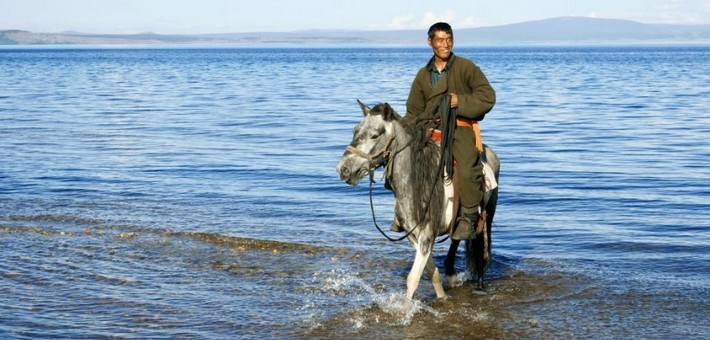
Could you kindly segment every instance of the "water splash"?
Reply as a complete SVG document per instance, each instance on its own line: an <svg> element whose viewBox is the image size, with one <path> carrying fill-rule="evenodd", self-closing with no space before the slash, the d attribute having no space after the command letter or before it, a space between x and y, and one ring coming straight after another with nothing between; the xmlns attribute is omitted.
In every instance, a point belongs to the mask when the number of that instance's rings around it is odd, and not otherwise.
<svg viewBox="0 0 710 340"><path fill-rule="evenodd" d="M400 290L394 291L386 288L392 285L375 281L371 283L361 277L359 273L343 268L314 274L314 283L321 286L320 294L335 297L343 297L342 305L344 308L335 319L341 319L347 322L350 328L354 330L366 329L368 325L384 323L390 325L403 326L410 325L415 316L421 313L426 313L437 318L441 318L442 314L422 301L415 299L408 299ZM320 308L316 303L312 302L300 308L308 318L312 328L322 327L324 322L330 322L318 318L327 316L320 312Z"/></svg>
<svg viewBox="0 0 710 340"><path fill-rule="evenodd" d="M423 302L415 299L409 299L403 294L381 294L373 297L373 301L379 309L395 318L395 324L403 326L410 325L414 316L421 312L430 314L438 319L441 318L442 314Z"/></svg>
<svg viewBox="0 0 710 340"><path fill-rule="evenodd" d="M454 275L448 276L450 275L446 275L446 284L448 288L460 287L461 286L465 283L471 280L472 276L470 272L466 271L462 271L464 272L459 272Z"/></svg>

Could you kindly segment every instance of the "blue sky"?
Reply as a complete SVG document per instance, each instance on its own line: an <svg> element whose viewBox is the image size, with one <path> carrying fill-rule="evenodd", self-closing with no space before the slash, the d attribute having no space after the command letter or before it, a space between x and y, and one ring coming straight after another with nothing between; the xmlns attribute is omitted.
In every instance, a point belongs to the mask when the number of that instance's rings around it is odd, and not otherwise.
<svg viewBox="0 0 710 340"><path fill-rule="evenodd" d="M260 0L253 1L231 0L0 0L0 29L20 29L38 32L52 32L75 31L91 33L129 33L152 32L169 34L278 31L278 32L308 29L385 30L396 29L425 29L435 21L448 21L455 29L498 25L563 16L577 16L625 19L646 23L710 24L710 0L477 0L420 1L416 0Z"/></svg>

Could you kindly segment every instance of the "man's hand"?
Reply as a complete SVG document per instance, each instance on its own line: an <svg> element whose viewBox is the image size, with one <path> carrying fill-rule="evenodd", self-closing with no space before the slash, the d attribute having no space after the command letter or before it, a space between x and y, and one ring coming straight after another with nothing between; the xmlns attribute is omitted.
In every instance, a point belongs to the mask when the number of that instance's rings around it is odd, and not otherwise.
<svg viewBox="0 0 710 340"><path fill-rule="evenodd" d="M458 98L457 94L453 93L449 93L450 97L450 108L457 108L458 106Z"/></svg>

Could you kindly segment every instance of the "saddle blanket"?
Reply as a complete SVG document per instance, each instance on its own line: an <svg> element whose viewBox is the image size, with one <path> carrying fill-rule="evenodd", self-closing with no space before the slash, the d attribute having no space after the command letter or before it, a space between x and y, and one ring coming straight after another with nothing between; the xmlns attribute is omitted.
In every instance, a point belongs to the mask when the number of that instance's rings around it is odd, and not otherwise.
<svg viewBox="0 0 710 340"><path fill-rule="evenodd" d="M485 196L484 200L487 202L490 195L492 191L498 187L498 183L497 183L495 175L490 165L485 161L481 160L483 166L484 180L484 196Z"/></svg>

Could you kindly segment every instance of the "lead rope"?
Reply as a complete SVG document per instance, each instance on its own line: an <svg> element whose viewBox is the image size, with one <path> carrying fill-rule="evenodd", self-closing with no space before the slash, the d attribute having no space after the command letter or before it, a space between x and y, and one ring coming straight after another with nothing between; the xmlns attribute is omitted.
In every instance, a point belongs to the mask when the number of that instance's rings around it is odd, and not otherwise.
<svg viewBox="0 0 710 340"><path fill-rule="evenodd" d="M431 189L424 211L424 218L421 220L403 236L398 238L393 238L387 235L377 223L374 208L372 189L374 181L374 171L383 163L385 163L385 174L386 178L391 178L392 170L393 157L402 150L409 146L409 142L401 150L397 150L393 153L388 150L390 146L395 139L395 135L390 136L383 150L373 155L367 154L362 151L349 145L346 149L368 160L369 188L369 198L373 222L378 231L388 240L392 242L400 241L409 237L422 223L426 218L439 178L443 175L444 167L448 168L447 176L450 179L453 174L453 155L450 148L453 142L454 131L456 127L456 110L451 110L450 105L450 95L446 94L442 99L439 108L439 112L443 125L440 158L434 182ZM450 234L443 238L435 243L441 243L449 239ZM440 223L437 223L436 231L435 235L439 235ZM380 156L384 156L381 163L376 161Z"/></svg>
<svg viewBox="0 0 710 340"><path fill-rule="evenodd" d="M453 163L453 152L451 148L453 144L454 134L456 127L457 113L457 109L450 109L451 101L451 97L449 94L445 94L440 102L438 110L442 125L441 132L440 157L440 163L444 163L446 171L447 179L451 180L453 175L454 168Z"/></svg>
<svg viewBox="0 0 710 340"><path fill-rule="evenodd" d="M369 186L369 198L373 221L374 224L378 231L387 239L392 242L395 242L403 240L409 237L422 223L426 218L424 218L420 221L411 229L407 233L401 237L397 238L392 238L385 233L377 223L374 208L372 191L373 183L375 183L374 178L374 170L369 170L370 185ZM426 215L426 211L428 211L434 191L436 188L436 182L439 176L437 174L437 177L431 191L424 210ZM438 241L439 244L444 241ZM441 164L439 167L441 171ZM438 227L437 229L437 236L438 234ZM445 241L448 237L444 239Z"/></svg>
<svg viewBox="0 0 710 340"><path fill-rule="evenodd" d="M446 94L442 99L439 108L439 114L442 119L442 137L440 153L440 158L434 182L431 187L431 191L424 210L424 218L421 220L403 236L398 238L392 238L385 233L377 223L374 209L374 205L372 197L372 185L374 182L374 169L368 170L370 181L369 197L372 215L374 224L380 233L387 239L392 242L400 241L409 237L422 223L426 218L439 178L443 176L444 168L448 168L447 176L450 180L453 173L453 154L450 148L453 143L454 131L456 127L456 110L451 110L450 105L450 95ZM393 162L389 159L392 155L391 153L386 155L389 161L385 167L385 176L391 176ZM446 237L436 242L437 244L444 242L450 238L450 232ZM373 156L367 155L364 157L372 164ZM440 223L437 224L435 235L439 235L440 227ZM362 151L349 147L356 151L359 155L364 154ZM376 155L385 154L384 150ZM390 142L388 142L385 149L389 147Z"/></svg>
<svg viewBox="0 0 710 340"><path fill-rule="evenodd" d="M442 172L445 168L446 170L447 179L452 180L453 172L453 154L451 147L453 143L454 133L456 126L456 122L457 110L450 109L450 100L451 96L449 94L445 94L440 102L438 110L442 125L441 134L440 154L439 169L437 173L437 179L443 175ZM446 237L436 242L437 243L442 243L449 239L451 233L448 233ZM439 235L439 229L440 225L437 225L436 235Z"/></svg>
<svg viewBox="0 0 710 340"><path fill-rule="evenodd" d="M378 231L388 240L391 242L397 242L408 238L422 223L427 218L424 218L420 221L402 237L396 238L392 238L385 233L378 224L376 220L376 215L374 210L373 195L373 191L372 191L374 180L374 170L382 164L377 164L374 168L373 166L374 162L370 161L375 158L359 150L350 146L347 148L353 150L362 157L367 159L370 164L368 171L370 183L369 186L369 198L373 222ZM412 140L399 150L397 150L393 153L386 150L392 142L394 135L388 141L387 145L384 150L378 153L377 155L381 154L386 155L385 176L391 176L392 170L393 157L401 151L410 146ZM433 197L437 182L443 170L443 165L440 161L437 171L437 174L431 190L424 210L425 216L430 206L431 201ZM437 226L436 234L438 235L439 228Z"/></svg>
<svg viewBox="0 0 710 340"><path fill-rule="evenodd" d="M369 173L370 184L369 185L369 199L371 210L373 222L378 231L388 240L391 242L397 242L403 240L411 235L411 234L416 228L416 227L407 232L404 236L397 238L393 238L387 235L381 228L378 224L376 220L376 215L374 210L373 197L373 183L375 183L374 178L374 170L370 170Z"/></svg>

